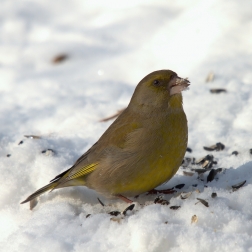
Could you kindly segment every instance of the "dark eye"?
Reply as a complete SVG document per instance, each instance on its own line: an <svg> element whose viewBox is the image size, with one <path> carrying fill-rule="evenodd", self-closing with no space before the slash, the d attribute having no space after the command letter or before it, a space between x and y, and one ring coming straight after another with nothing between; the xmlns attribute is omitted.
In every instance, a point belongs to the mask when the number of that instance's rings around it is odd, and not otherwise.
<svg viewBox="0 0 252 252"><path fill-rule="evenodd" d="M160 81L158 80L154 80L153 83L154 86L159 86L160 85Z"/></svg>

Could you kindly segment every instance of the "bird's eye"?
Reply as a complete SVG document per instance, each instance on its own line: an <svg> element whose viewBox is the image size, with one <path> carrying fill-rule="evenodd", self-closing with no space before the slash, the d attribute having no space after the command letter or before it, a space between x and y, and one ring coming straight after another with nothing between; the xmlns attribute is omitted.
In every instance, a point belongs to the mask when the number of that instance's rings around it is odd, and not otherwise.
<svg viewBox="0 0 252 252"><path fill-rule="evenodd" d="M159 86L160 85L160 81L158 80L154 80L153 83L154 86Z"/></svg>

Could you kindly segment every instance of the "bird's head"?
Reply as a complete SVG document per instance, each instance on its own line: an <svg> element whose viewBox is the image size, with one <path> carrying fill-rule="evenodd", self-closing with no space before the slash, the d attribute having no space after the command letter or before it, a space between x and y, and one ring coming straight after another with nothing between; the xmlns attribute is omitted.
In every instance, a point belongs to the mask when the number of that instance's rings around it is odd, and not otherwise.
<svg viewBox="0 0 252 252"><path fill-rule="evenodd" d="M181 78L174 72L170 70L158 70L160 71L155 71L149 74L140 81L136 88L130 103L142 106L153 107L159 108L160 107L164 107L168 104L171 106L182 106L182 99L181 92L186 89L190 85L188 80Z"/></svg>

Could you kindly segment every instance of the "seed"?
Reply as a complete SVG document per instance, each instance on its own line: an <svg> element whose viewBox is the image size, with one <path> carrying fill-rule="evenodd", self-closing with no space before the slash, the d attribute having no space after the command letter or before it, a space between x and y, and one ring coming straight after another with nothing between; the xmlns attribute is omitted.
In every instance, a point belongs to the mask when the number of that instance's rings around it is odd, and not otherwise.
<svg viewBox="0 0 252 252"><path fill-rule="evenodd" d="M198 198L196 199L200 201L198 202L200 202L207 207L209 207L209 206L208 202L200 198ZM197 203L196 202L196 204L197 204Z"/></svg>
<svg viewBox="0 0 252 252"><path fill-rule="evenodd" d="M227 92L227 90L225 89L218 88L220 89L210 89L210 92L216 94L224 92Z"/></svg>
<svg viewBox="0 0 252 252"><path fill-rule="evenodd" d="M171 206L170 209L175 210L179 209L181 206Z"/></svg>
<svg viewBox="0 0 252 252"><path fill-rule="evenodd" d="M199 222L198 221L198 217L195 215L193 215L191 219L191 224Z"/></svg>
<svg viewBox="0 0 252 252"><path fill-rule="evenodd" d="M217 197L217 193L213 192L211 195L212 198L216 198Z"/></svg>
<svg viewBox="0 0 252 252"><path fill-rule="evenodd" d="M233 190L234 191L235 191L242 187L246 182L246 180L244 180L244 181L232 186Z"/></svg>

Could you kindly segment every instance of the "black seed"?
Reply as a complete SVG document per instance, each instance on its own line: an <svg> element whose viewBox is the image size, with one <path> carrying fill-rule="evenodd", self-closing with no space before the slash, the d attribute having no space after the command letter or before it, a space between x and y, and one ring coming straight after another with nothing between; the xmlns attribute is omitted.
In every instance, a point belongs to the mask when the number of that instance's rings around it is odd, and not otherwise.
<svg viewBox="0 0 252 252"><path fill-rule="evenodd" d="M112 211L108 213L111 215L116 216L117 216L122 213L118 212L120 211Z"/></svg>
<svg viewBox="0 0 252 252"><path fill-rule="evenodd" d="M234 155L236 156L240 153L237 151L233 151L231 155Z"/></svg>
<svg viewBox="0 0 252 252"><path fill-rule="evenodd" d="M219 94L217 93L227 92L227 90L225 89L210 89L210 92L212 93Z"/></svg>
<svg viewBox="0 0 252 252"><path fill-rule="evenodd" d="M187 147L186 151L190 153L192 152L192 149L188 147Z"/></svg>
<svg viewBox="0 0 252 252"><path fill-rule="evenodd" d="M196 187L197 187L197 184L194 184L191 186Z"/></svg>
<svg viewBox="0 0 252 252"><path fill-rule="evenodd" d="M211 169L192 169L192 171L194 171L198 173L199 174L205 173L206 172L210 170Z"/></svg>
<svg viewBox="0 0 252 252"><path fill-rule="evenodd" d="M213 169L211 169L211 170L207 177L207 182L210 182L214 180L214 178L218 172L217 170Z"/></svg>
<svg viewBox="0 0 252 252"><path fill-rule="evenodd" d="M155 204L168 205L170 204L167 200L163 199L163 197L162 196L158 196L154 201Z"/></svg>
<svg viewBox="0 0 252 252"><path fill-rule="evenodd" d="M10 157L11 155L12 154L7 154L6 157Z"/></svg>
<svg viewBox="0 0 252 252"><path fill-rule="evenodd" d="M252 149L249 150L250 154L252 154Z"/></svg>
<svg viewBox="0 0 252 252"><path fill-rule="evenodd" d="M213 192L211 195L212 198L216 198L217 197L217 193Z"/></svg>
<svg viewBox="0 0 252 252"><path fill-rule="evenodd" d="M123 215L126 215L127 213L127 211L132 211L134 209L135 205L136 204L132 204L126 208L123 212Z"/></svg>
<svg viewBox="0 0 252 252"><path fill-rule="evenodd" d="M55 151L51 149L45 149L47 150L42 150L44 151L40 152L48 156L50 155L54 155L55 153Z"/></svg>
<svg viewBox="0 0 252 252"><path fill-rule="evenodd" d="M179 209L181 206L171 206L170 209L175 210Z"/></svg>
<svg viewBox="0 0 252 252"><path fill-rule="evenodd" d="M200 198L198 198L196 199L200 201L198 202L200 202L207 207L209 207L209 206L208 202Z"/></svg>
<svg viewBox="0 0 252 252"><path fill-rule="evenodd" d="M86 217L87 218L91 216L91 214L87 214Z"/></svg>
<svg viewBox="0 0 252 252"><path fill-rule="evenodd" d="M100 204L104 207L105 206L103 202L98 198L97 198Z"/></svg>
<svg viewBox="0 0 252 252"><path fill-rule="evenodd" d="M213 150L219 151L224 149L225 147L225 145L219 142L217 143L216 144L209 147L205 147L205 145L203 148L208 151L215 151Z"/></svg>
<svg viewBox="0 0 252 252"><path fill-rule="evenodd" d="M23 140L22 140L17 144L19 145L23 144Z"/></svg>
<svg viewBox="0 0 252 252"><path fill-rule="evenodd" d="M184 184L179 184L175 186L176 189L180 189L184 187L186 185Z"/></svg>
<svg viewBox="0 0 252 252"><path fill-rule="evenodd" d="M244 181L232 186L233 190L234 191L235 191L242 187L246 182L246 180L244 180Z"/></svg>

